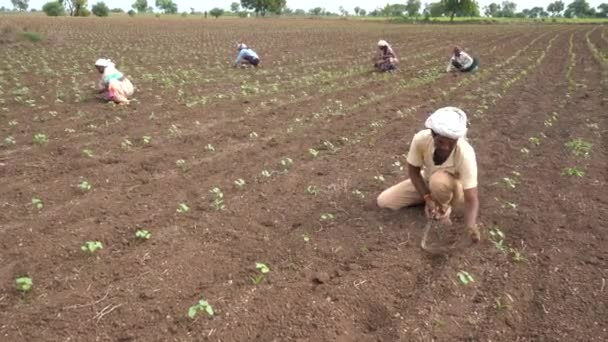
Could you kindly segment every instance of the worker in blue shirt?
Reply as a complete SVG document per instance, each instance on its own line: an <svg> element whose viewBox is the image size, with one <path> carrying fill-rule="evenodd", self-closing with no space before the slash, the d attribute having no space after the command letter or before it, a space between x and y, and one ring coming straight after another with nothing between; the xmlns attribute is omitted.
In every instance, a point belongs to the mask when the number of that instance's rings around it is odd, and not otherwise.
<svg viewBox="0 0 608 342"><path fill-rule="evenodd" d="M239 51L239 53L234 63L234 67L235 67L243 63L247 63L252 65L255 67L259 66L260 60L256 52L251 49L244 43L240 43L237 47Z"/></svg>

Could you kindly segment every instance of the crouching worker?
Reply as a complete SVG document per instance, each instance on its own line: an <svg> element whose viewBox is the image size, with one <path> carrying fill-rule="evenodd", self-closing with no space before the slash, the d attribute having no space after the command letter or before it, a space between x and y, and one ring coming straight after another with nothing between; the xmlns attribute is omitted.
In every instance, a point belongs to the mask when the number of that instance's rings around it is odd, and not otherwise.
<svg viewBox="0 0 608 342"><path fill-rule="evenodd" d="M462 72L473 72L477 70L479 65L479 60L470 56L470 55L463 51L458 47L454 47L452 56L449 63L446 71L449 72L459 71Z"/></svg>
<svg viewBox="0 0 608 342"><path fill-rule="evenodd" d="M384 40L380 40L378 43L378 52L375 61L374 67L379 71L383 72L387 71L391 72L397 69L398 59L391 46Z"/></svg>
<svg viewBox="0 0 608 342"><path fill-rule="evenodd" d="M260 60L256 52L248 47L245 43L240 43L237 47L239 51L238 55L234 63L234 67L241 65L246 63L255 66L253 67L258 67Z"/></svg>
<svg viewBox="0 0 608 342"><path fill-rule="evenodd" d="M480 240L480 234L477 222L479 203L477 185L477 167L475 151L465 138L467 130L467 116L462 110L454 107L444 107L434 112L425 123L426 129L419 132L415 135L411 144L407 158L409 179L395 185L381 193L377 199L378 206L395 210L406 207L425 203L425 213L429 219L438 220L446 224L451 224L450 216L453 207L464 207L464 221L465 227L472 240L476 242Z"/></svg>
<svg viewBox="0 0 608 342"><path fill-rule="evenodd" d="M128 98L132 96L134 92L134 88L129 79L124 76L121 72L117 70L115 65L110 59L98 59L95 64L98 71L102 76L100 82L100 88L99 92L104 94L104 99L107 101L112 101L119 104L128 104L129 100Z"/></svg>

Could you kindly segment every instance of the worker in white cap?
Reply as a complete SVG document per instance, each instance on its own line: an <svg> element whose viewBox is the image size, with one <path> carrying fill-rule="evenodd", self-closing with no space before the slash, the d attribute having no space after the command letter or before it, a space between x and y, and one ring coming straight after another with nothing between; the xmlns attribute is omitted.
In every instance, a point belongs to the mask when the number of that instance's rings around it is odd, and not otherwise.
<svg viewBox="0 0 608 342"><path fill-rule="evenodd" d="M100 82L100 93L104 93L104 99L108 101L112 101L119 104L126 104L130 102L128 98L132 96L134 92L134 88L129 79L124 76L121 72L117 70L115 64L109 59L98 59L95 63L95 67L102 76Z"/></svg>
<svg viewBox="0 0 608 342"><path fill-rule="evenodd" d="M258 67L259 63L260 63L260 59L256 52L248 47L245 43L240 43L236 46L239 52L235 61L234 62L234 67L245 64L245 63L255 66L253 67Z"/></svg>
<svg viewBox="0 0 608 342"><path fill-rule="evenodd" d="M398 59L394 51L388 42L384 40L380 40L377 45L378 45L378 52L375 61L374 67L379 71L384 72L386 71L391 72L397 69Z"/></svg>
<svg viewBox="0 0 608 342"><path fill-rule="evenodd" d="M467 125L467 116L461 109L454 107L445 107L437 110L427 119L425 125L427 129L420 131L415 135L411 144L407 158L409 179L399 183L382 192L377 199L378 207L396 210L405 207L425 203L425 212L428 218L441 221L446 224L451 224L450 215L453 207L464 207L464 221L466 229L475 243L480 240L480 234L477 222L479 205L477 185L477 167L475 151L466 139Z"/></svg>

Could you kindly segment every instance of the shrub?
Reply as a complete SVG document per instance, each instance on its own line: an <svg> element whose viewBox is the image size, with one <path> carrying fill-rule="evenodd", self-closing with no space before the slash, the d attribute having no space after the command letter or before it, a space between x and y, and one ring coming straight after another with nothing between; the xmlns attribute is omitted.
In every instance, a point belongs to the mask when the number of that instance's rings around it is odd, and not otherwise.
<svg viewBox="0 0 608 342"><path fill-rule="evenodd" d="M29 32L21 32L19 35L23 38L32 42L38 42L44 39L44 38L40 33L31 31Z"/></svg>
<svg viewBox="0 0 608 342"><path fill-rule="evenodd" d="M97 16L100 17L107 17L109 14L110 10L108 6L103 2L98 2L92 6L92 13Z"/></svg>
<svg viewBox="0 0 608 342"><path fill-rule="evenodd" d="M136 12L135 11L131 9L131 11L130 9L127 13L130 17L134 17L136 14Z"/></svg>
<svg viewBox="0 0 608 342"><path fill-rule="evenodd" d="M65 14L65 10L63 5L57 1L50 1L45 4L42 8L43 12L45 12L47 16L61 16Z"/></svg>

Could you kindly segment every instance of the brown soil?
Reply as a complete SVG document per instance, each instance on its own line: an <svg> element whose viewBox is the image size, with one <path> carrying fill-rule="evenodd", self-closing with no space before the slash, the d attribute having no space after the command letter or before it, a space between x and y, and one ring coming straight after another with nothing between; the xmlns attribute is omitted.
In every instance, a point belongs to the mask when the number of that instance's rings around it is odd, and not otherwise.
<svg viewBox="0 0 608 342"><path fill-rule="evenodd" d="M44 18L8 16L8 24L62 38L62 44L26 44L0 50L0 190L0 337L10 341L607 341L608 216L606 90L599 56L593 56L591 46L605 53L607 28L600 26L408 26L328 20L248 20ZM376 209L375 198L384 188L407 177L394 162L403 163L411 137L421 128L428 113L443 105L461 106L471 117L470 139L478 154L483 242L437 255L426 254L419 246L425 221L421 207L389 212ZM100 56L113 58L138 87L134 102L125 107L96 101L93 91L97 76L91 64ZM370 61L378 38L392 42L403 62L397 74L373 74ZM475 74L454 76L443 73L452 44L457 44L481 58L481 69ZM237 39L245 41L262 55L261 69L230 69ZM452 227L433 233L434 242L453 241L464 232L461 217L456 216ZM214 317L187 318L188 308L204 297L214 308ZM575 156L564 144L577 137L592 144L589 157ZM33 290L23 295L15 290L15 278L25 274L34 280ZM98 239L105 247L91 256L80 250L82 243ZM257 286L250 279L257 274L256 261L267 264L271 270ZM222 190L225 210L215 210L211 205L215 186ZM491 241L497 228L505 234L502 251ZM137 241L135 231L146 228L153 234L149 241ZM584 171L584 177L563 176L566 166ZM456 274L464 270L475 280L464 286ZM41 145L32 142L38 132L47 135L49 142ZM76 186L84 179L93 186L87 193ZM191 210L183 215L175 210L184 202ZM31 198L41 198L45 207L36 209ZM242 189L233 184L239 177L247 183ZM280 163L288 157L294 162L287 168ZM384 184L373 178L383 174Z"/></svg>

